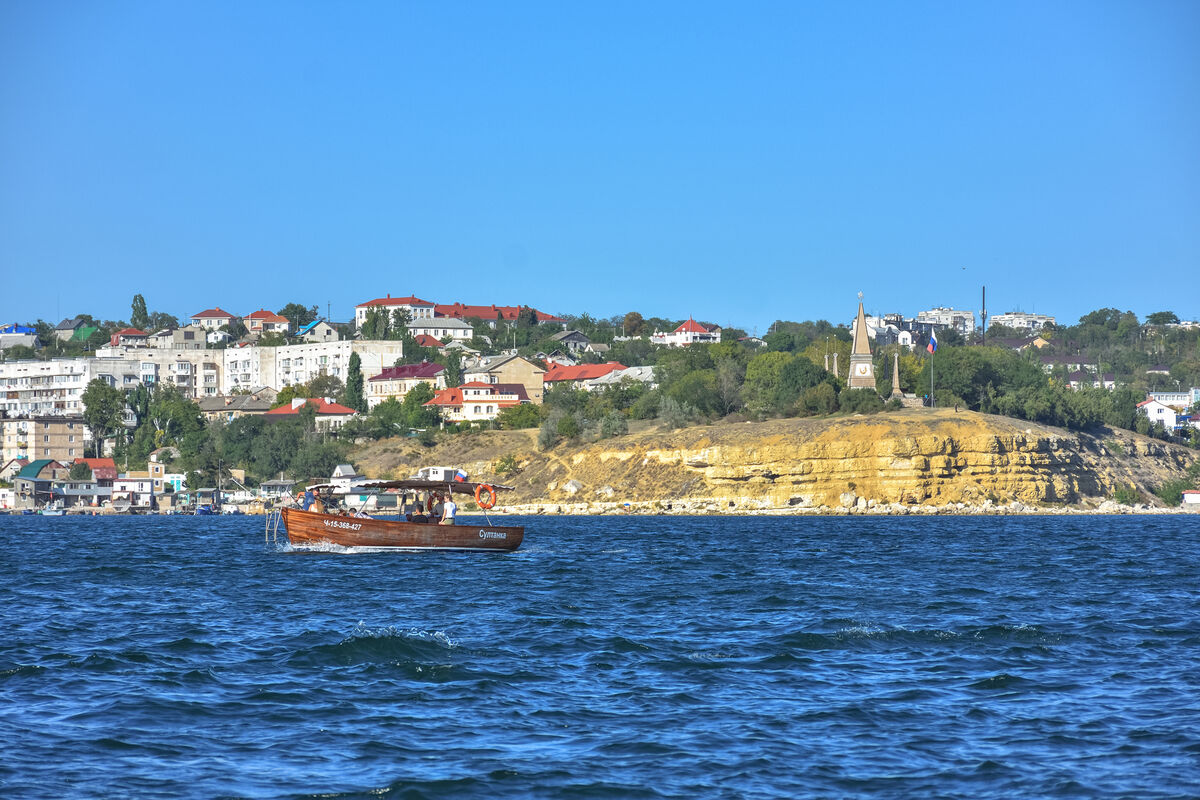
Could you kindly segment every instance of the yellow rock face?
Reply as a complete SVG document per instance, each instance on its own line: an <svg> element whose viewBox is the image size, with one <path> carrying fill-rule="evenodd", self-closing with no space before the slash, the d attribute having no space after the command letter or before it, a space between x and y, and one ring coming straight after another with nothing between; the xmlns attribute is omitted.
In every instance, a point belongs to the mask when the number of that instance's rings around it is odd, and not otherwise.
<svg viewBox="0 0 1200 800"><path fill-rule="evenodd" d="M1146 491L1179 474L1196 456L1195 452L1123 431L1078 434L1006 418L951 410L912 409L863 417L714 425L669 432L651 431L575 446L560 445L544 453L536 450L529 432L495 432L491 449L476 441L472 446L481 458L467 462L453 455L453 441L421 456L429 463L459 463L475 476L490 475L496 459L510 453L518 456L518 471L502 479L516 488L503 497L505 504L570 502L707 503L723 508L839 507L862 500L876 504L932 505L1024 502L1028 505L1094 504L1108 497L1118 485L1133 485ZM568 494L563 487L574 479L584 487Z"/></svg>

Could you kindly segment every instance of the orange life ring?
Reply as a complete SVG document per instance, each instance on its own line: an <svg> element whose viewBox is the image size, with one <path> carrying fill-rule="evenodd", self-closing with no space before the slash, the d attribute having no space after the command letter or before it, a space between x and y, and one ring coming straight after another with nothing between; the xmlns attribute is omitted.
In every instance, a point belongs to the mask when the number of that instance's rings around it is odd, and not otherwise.
<svg viewBox="0 0 1200 800"><path fill-rule="evenodd" d="M476 503L481 509L490 509L494 507L497 499L497 494L495 490L492 486L485 484L480 484L477 488L474 495ZM486 502L483 498L483 495L487 496Z"/></svg>

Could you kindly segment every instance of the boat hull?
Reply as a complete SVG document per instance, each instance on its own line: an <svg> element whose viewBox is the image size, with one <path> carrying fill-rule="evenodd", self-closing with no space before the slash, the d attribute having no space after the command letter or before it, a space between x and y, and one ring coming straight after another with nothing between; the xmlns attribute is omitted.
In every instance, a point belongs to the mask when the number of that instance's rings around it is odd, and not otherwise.
<svg viewBox="0 0 1200 800"><path fill-rule="evenodd" d="M385 547L419 550L509 551L517 549L523 541L524 527L467 524L445 525L332 515L284 507L279 511L291 545L309 545L327 543L348 547Z"/></svg>

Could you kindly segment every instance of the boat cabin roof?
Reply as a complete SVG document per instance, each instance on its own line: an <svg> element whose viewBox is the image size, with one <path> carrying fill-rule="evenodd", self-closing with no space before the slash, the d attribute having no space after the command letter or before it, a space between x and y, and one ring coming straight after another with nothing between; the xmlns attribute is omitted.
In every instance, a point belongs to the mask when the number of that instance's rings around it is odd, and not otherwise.
<svg viewBox="0 0 1200 800"><path fill-rule="evenodd" d="M515 487L496 484L486 484L479 482L435 481L411 479L402 480L377 480L354 484L350 490L381 491L391 489L398 489L412 491L448 491L452 493L473 495L478 487L482 485L488 485L497 490L510 490ZM322 483L308 486L308 490L320 491L326 489L341 488L339 484L329 483Z"/></svg>

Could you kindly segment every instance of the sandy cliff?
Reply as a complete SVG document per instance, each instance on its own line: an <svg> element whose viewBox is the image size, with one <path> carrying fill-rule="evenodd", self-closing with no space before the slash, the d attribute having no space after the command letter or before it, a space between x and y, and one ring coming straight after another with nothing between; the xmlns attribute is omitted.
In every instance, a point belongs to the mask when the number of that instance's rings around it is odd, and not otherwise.
<svg viewBox="0 0 1200 800"><path fill-rule="evenodd" d="M495 479L516 487L501 497L502 503L529 511L546 505L550 510L601 511L630 504L636 510L746 510L939 506L951 504L1095 507L1109 497L1116 486L1133 484L1152 502L1151 489L1180 474L1197 456L1196 452L1124 431L1079 434L1002 417L947 410L915 409L864 417L723 424L672 431L647 431L588 444L560 445L545 453L536 449L534 431L489 432L455 438L431 451L398 439L371 444L354 455L361 469L374 476L402 476L425 464L461 465L476 479ZM496 479L497 463L504 456L516 457L517 470Z"/></svg>

